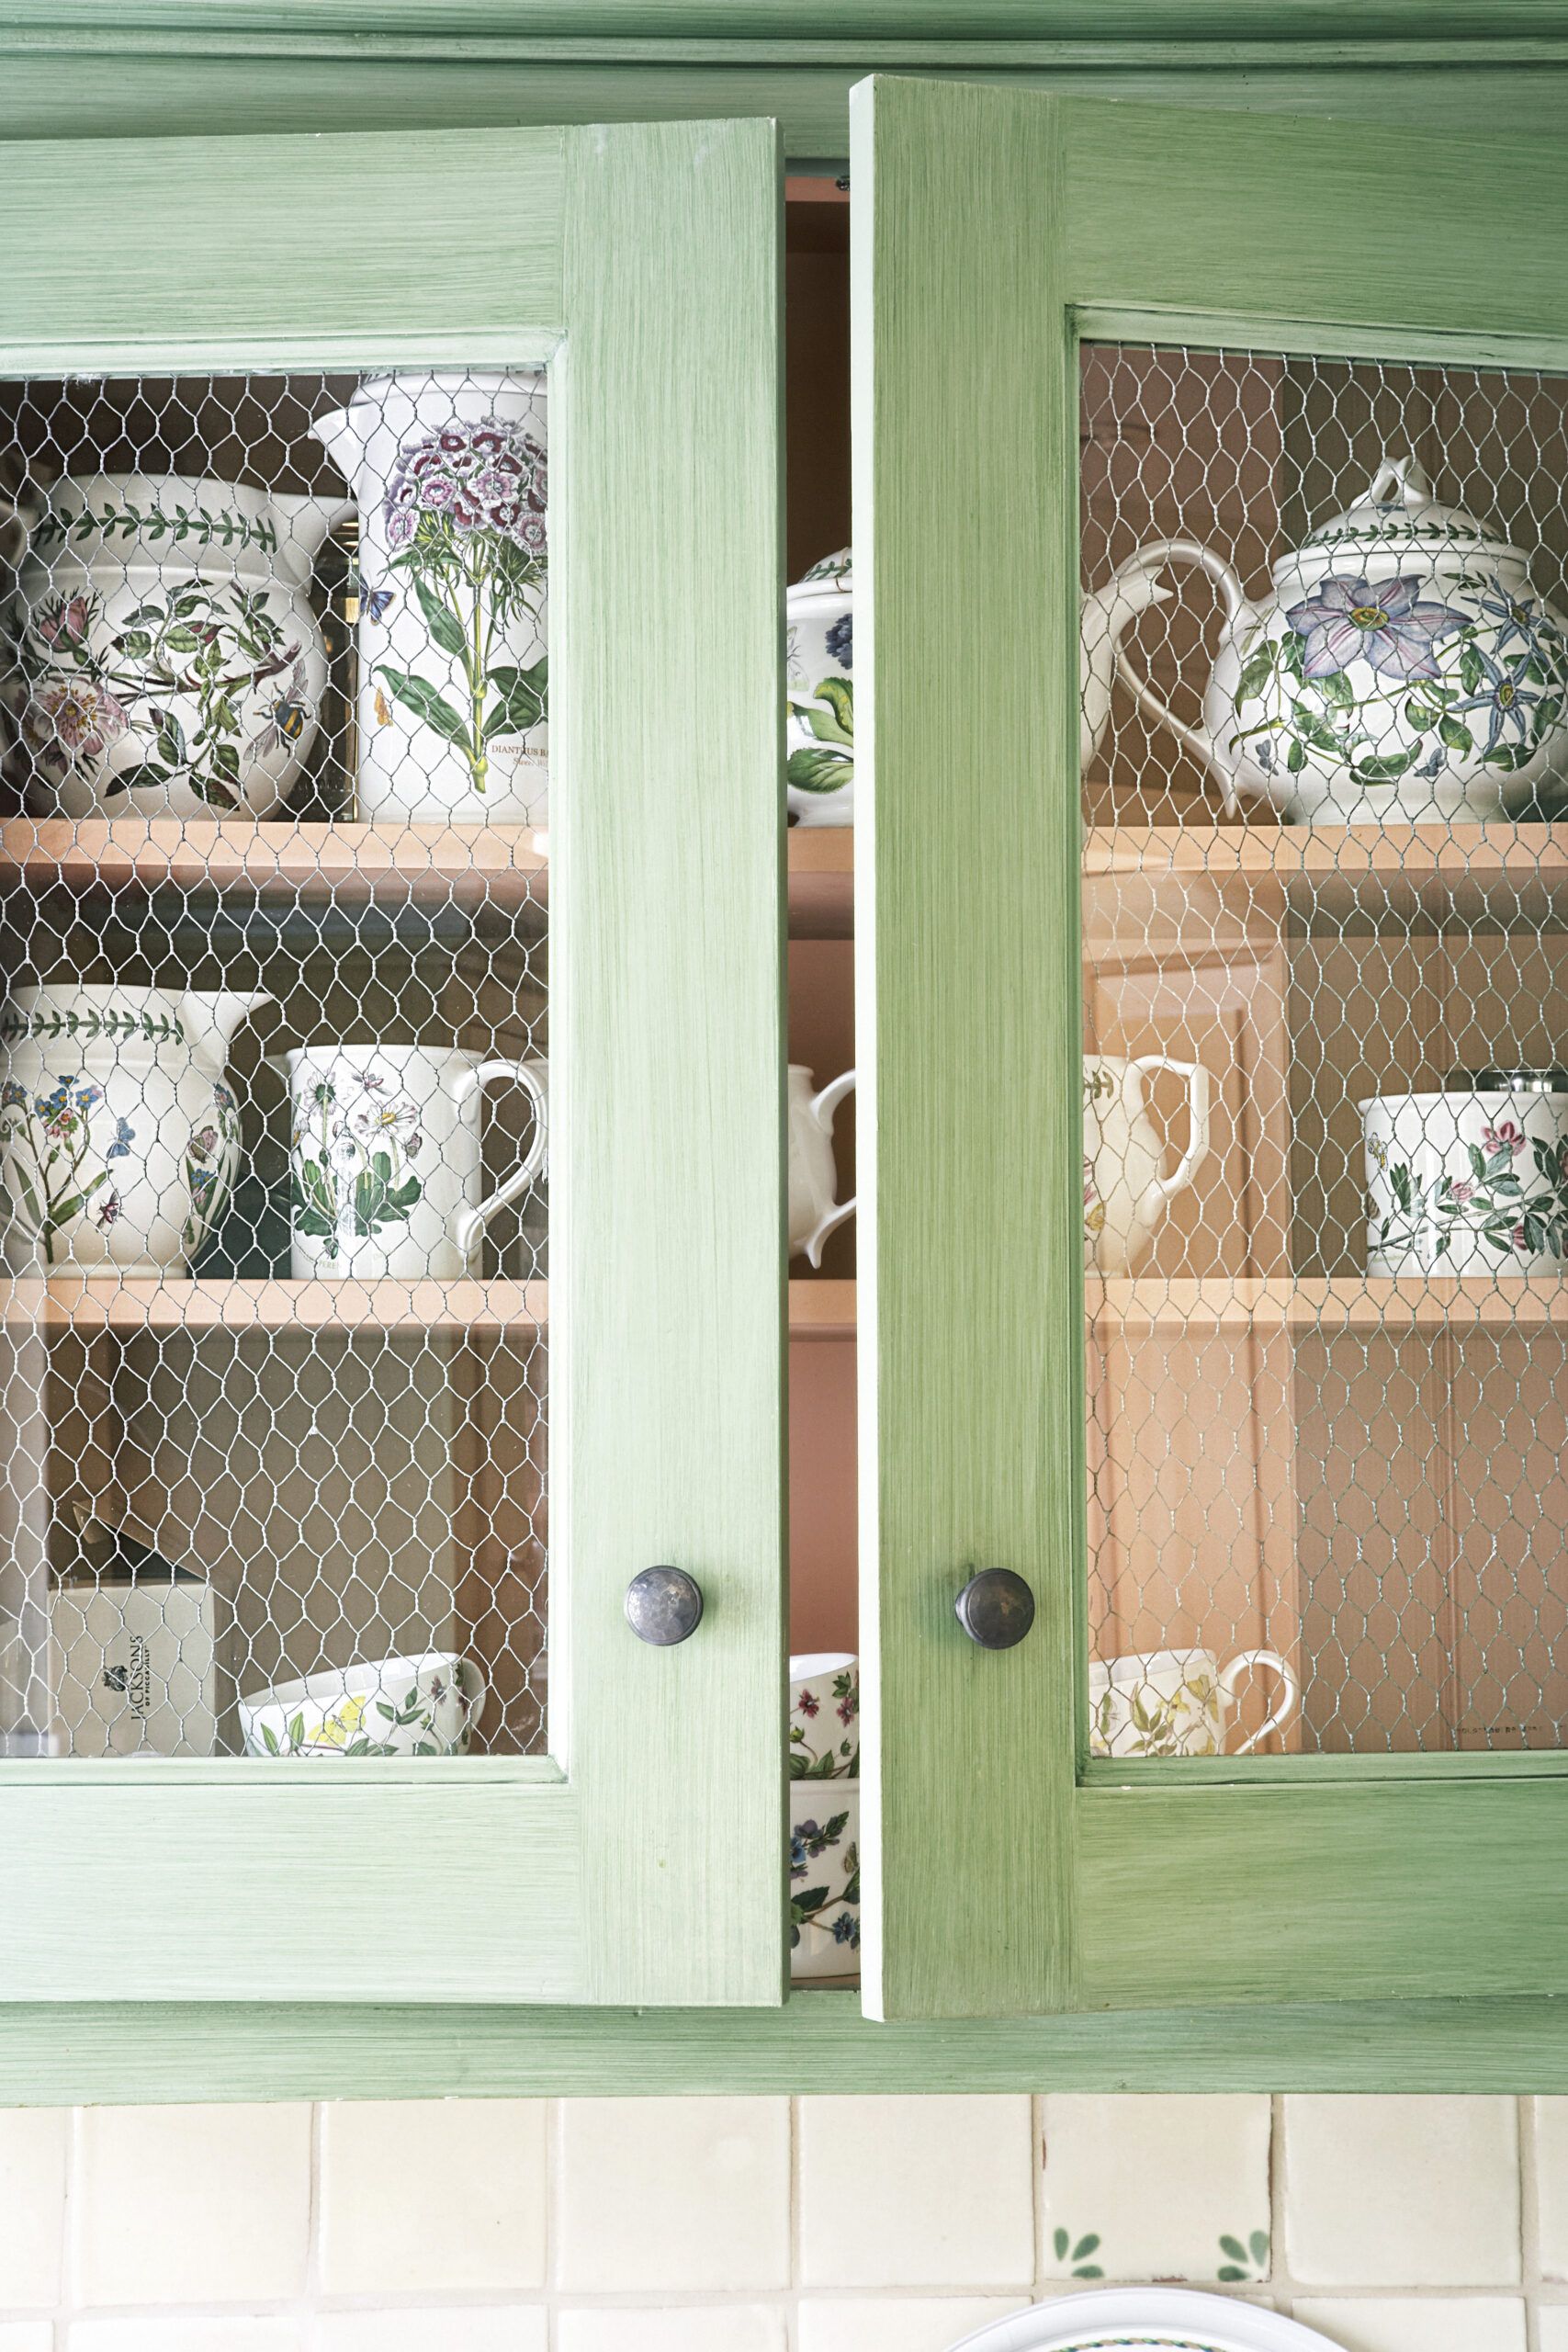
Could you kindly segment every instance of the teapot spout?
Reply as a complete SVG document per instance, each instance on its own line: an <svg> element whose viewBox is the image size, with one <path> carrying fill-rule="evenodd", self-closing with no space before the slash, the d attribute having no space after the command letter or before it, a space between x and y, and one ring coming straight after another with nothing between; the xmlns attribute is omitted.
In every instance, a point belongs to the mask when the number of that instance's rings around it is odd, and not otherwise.
<svg viewBox="0 0 1568 2352"><path fill-rule="evenodd" d="M251 992L188 990L181 998L180 1021L197 1057L220 1073L226 1064L232 1037L247 1014L261 1004L274 1001L271 991L264 989Z"/></svg>

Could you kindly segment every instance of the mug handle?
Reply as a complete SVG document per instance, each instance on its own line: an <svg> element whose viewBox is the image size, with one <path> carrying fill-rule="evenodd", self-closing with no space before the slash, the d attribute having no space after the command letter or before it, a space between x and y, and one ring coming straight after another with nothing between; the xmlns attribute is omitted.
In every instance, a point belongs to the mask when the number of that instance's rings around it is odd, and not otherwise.
<svg viewBox="0 0 1568 2352"><path fill-rule="evenodd" d="M1275 1674L1282 1687L1282 1694L1273 1711L1258 1731L1233 1752L1240 1757L1251 1753L1270 1735L1284 1728L1295 1713L1299 1702L1299 1685L1293 1671L1275 1651L1260 1648L1237 1654L1220 1670L1217 1679L1224 1698L1234 1702L1235 1685L1251 1671L1260 1670Z"/></svg>
<svg viewBox="0 0 1568 2352"><path fill-rule="evenodd" d="M1210 1076L1202 1064L1181 1062L1158 1053L1137 1057L1132 1065L1142 1074L1163 1069L1184 1080L1186 1084L1190 1131L1188 1146L1171 1175L1155 1178L1150 1189L1163 1202L1168 1202L1190 1185L1209 1151Z"/></svg>
<svg viewBox="0 0 1568 2352"><path fill-rule="evenodd" d="M455 1087L453 1100L463 1102L470 1092L493 1079L509 1078L521 1084L533 1102L536 1118L535 1136L523 1159L490 1197L476 1205L459 1208L451 1224L454 1242L465 1261L470 1256L487 1222L500 1208L517 1198L537 1176L545 1159L547 1139L547 1098L536 1064L517 1059L499 1058L481 1063L463 1076Z"/></svg>
<svg viewBox="0 0 1568 2352"><path fill-rule="evenodd" d="M808 1106L809 1114L825 1133L830 1135L835 1111L856 1084L856 1070L852 1068L819 1091ZM856 1197L852 1195L848 1202L833 1204L819 1220L802 1246L813 1268L819 1268L823 1248L833 1231L855 1212Z"/></svg>

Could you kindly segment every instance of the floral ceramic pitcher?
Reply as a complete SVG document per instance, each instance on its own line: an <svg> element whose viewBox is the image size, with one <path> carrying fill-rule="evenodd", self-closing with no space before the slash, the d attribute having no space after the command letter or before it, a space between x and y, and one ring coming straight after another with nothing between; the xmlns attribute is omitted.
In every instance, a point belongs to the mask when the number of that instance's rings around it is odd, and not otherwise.
<svg viewBox="0 0 1568 2352"><path fill-rule="evenodd" d="M317 420L311 428L350 481L360 513L359 677L357 808L362 820L440 822L457 819L543 825L547 815L546 654L547 453L543 374L489 371L367 378L346 408Z"/></svg>
<svg viewBox="0 0 1568 2352"><path fill-rule="evenodd" d="M6 1213L5 1258L13 1273L65 1267L139 1277L186 1271L216 1222L233 1181L240 1148L239 1109L223 1076L229 1043L243 1018L265 994L63 985L17 989L0 1009L0 1190Z"/></svg>

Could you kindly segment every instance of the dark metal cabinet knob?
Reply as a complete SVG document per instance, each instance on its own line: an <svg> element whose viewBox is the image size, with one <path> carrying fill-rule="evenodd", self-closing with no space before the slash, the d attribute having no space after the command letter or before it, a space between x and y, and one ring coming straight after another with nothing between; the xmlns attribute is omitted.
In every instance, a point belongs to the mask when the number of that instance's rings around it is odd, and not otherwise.
<svg viewBox="0 0 1568 2352"><path fill-rule="evenodd" d="M684 1571L672 1566L656 1566L641 1572L632 1579L626 1589L625 1611L627 1622L639 1639L656 1646L674 1645L687 1639L697 1628L704 1611L703 1591L695 1579Z"/></svg>
<svg viewBox="0 0 1568 2352"><path fill-rule="evenodd" d="M1022 1577L1006 1568L989 1568L976 1573L958 1594L954 1605L959 1623L973 1641L989 1651L1013 1647L1028 1634L1035 1616L1035 1600L1030 1586Z"/></svg>

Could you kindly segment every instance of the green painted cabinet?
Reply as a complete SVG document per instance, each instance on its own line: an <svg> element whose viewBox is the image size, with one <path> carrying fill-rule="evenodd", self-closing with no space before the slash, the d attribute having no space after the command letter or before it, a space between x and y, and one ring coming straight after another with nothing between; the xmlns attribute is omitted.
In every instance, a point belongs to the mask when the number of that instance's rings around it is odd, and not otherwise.
<svg viewBox="0 0 1568 2352"><path fill-rule="evenodd" d="M66 414L73 379L164 453L178 412L187 441L271 429L292 399L296 442L338 386L412 371L546 370L549 407L552 808L547 839L467 816L391 828L217 813L159 827L124 794L82 820L13 821L5 846L8 980L144 974L153 925L197 979L293 990L291 1036L394 1034L376 958L432 909L409 964L437 1031L475 955L479 1008L494 1025L515 1018L502 932L540 991L547 888L550 1114L549 1286L344 1276L328 1301L282 1266L194 1280L185 1261L81 1272L71 1261L6 1284L7 1611L49 1613L41 1520L61 1501L28 1439L64 1385L66 1470L122 1488L129 1437L102 1462L82 1438L93 1363L122 1433L185 1365L141 1493L142 1520L204 1478L257 1554L233 1568L253 1682L278 1675L261 1645L290 1634L265 1554L288 1509L280 1452L317 1483L293 1524L298 1673L336 1637L309 1619L346 1530L389 1593L411 1576L406 1496L378 1480L374 1444L350 1478L365 1416L332 1419L355 1362L396 1450L400 1349L436 1363L448 1434L459 1363L549 1338L548 1442L531 1440L550 1507L549 1669L548 1724L479 1754L315 1761L209 1754L28 1755L17 1733L0 1769L0 1838L9 1890L0 1995L6 2001L777 2004L783 1998L781 1395L779 151L772 124L736 123L283 138L10 144L0 154L13 247L0 301L0 372L19 447L34 416L33 489L50 495L35 419ZM186 605L122 621L110 662L164 661L164 696L188 695L206 598L228 593L220 564ZM699 1637L661 1648L635 1638L623 1606L633 1576L666 1564L695 1578L705 1604ZM425 1645L508 1607L499 1506L462 1573ZM348 1013L310 978L333 939L367 973ZM455 1513L472 1512L509 1437L469 1419L479 1433ZM85 646L93 589L78 606L38 605L46 646ZM224 1419L244 1366L236 1317L266 1359L238 1423ZM433 640L456 663L465 638L421 575ZM368 725L415 698L396 664L381 669ZM99 729L120 741L152 690L138 673ZM298 740L315 717L300 666L277 724ZM491 1628L492 1684L530 1629L521 1617ZM212 1563L196 1495L186 1573ZM436 685L416 714L462 740ZM85 1705L125 1709L129 1668ZM338 1608L392 1607L344 1582ZM363 591L379 615L414 582Z"/></svg>
<svg viewBox="0 0 1568 2352"><path fill-rule="evenodd" d="M1568 168L1559 149L1327 120L1258 119L881 79L853 94L856 541L862 727L877 784L856 847L862 1110L860 1321L868 1778L866 2002L882 2018L1562 1991L1568 1815L1562 1750L1559 1141L1523 1104L1551 1100L1565 1025L1557 786L1522 803L1507 778L1560 761L1562 401L1568 353ZM1142 1057L1156 1138L1137 1189L1190 1144L1201 1165L1133 1247L1104 1223L1122 1154L1095 1100ZM1127 622L1122 652L1181 722L1175 731L1117 682L1100 746L1080 746L1080 613L1111 685L1102 591L1117 571L1167 599ZM953 1597L982 1568L1021 1575L1036 1604L1028 1636L994 1652L964 1636ZM1413 1170L1392 1165L1366 1102L1425 1121ZM1249 797L1226 807L1217 771L1261 742ZM1206 703L1221 608L1223 594L1247 597ZM1444 1159L1439 1122L1456 1108L1470 1147ZM1280 628L1257 617L1278 562ZM1233 1652L1278 1653L1222 1679Z"/></svg>

